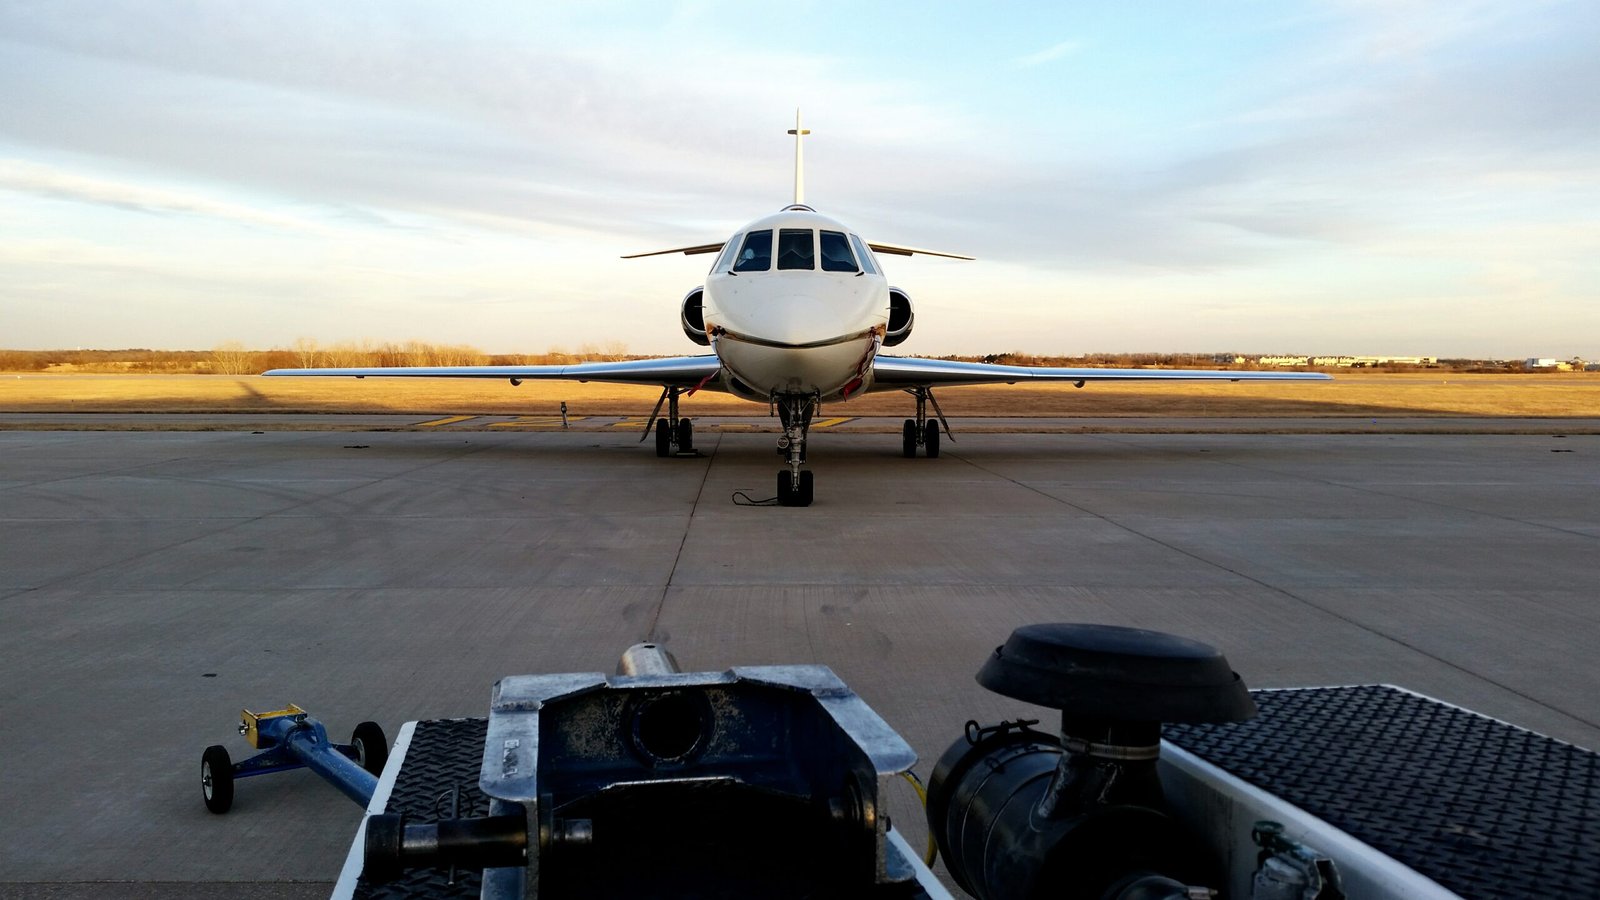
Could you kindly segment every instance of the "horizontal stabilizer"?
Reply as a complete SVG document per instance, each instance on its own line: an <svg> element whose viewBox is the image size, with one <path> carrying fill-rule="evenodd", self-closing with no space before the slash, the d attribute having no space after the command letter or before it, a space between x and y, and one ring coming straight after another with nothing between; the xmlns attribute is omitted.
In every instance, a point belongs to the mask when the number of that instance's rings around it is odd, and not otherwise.
<svg viewBox="0 0 1600 900"><path fill-rule="evenodd" d="M925 255L972 261L975 257L968 255L875 242L868 242L868 246L875 252L901 256Z"/></svg>
<svg viewBox="0 0 1600 900"><path fill-rule="evenodd" d="M717 252L725 245L726 241L696 245L624 255L620 258L627 259L639 258L658 255L665 255L679 253L686 255L693 255Z"/></svg>

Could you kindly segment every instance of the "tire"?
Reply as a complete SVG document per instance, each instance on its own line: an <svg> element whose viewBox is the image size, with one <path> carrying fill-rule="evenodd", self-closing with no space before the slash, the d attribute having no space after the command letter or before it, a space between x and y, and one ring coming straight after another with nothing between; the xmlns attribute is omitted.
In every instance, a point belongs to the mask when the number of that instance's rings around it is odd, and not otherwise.
<svg viewBox="0 0 1600 900"><path fill-rule="evenodd" d="M671 443L672 436L666 418L657 418L655 425L655 452L658 457L667 457L672 453Z"/></svg>
<svg viewBox="0 0 1600 900"><path fill-rule="evenodd" d="M927 458L938 458L940 454L940 425L937 419L929 419L926 424L924 435L924 448Z"/></svg>
<svg viewBox="0 0 1600 900"><path fill-rule="evenodd" d="M902 433L903 441L902 451L905 458L915 458L917 453L918 437L916 424L913 419L905 419L903 425Z"/></svg>
<svg viewBox="0 0 1600 900"><path fill-rule="evenodd" d="M809 507L813 500L813 473L809 470L800 472L800 482L794 505L800 507Z"/></svg>
<svg viewBox="0 0 1600 900"><path fill-rule="evenodd" d="M202 789L205 805L210 812L220 815L229 811L233 800L233 773L232 764L226 748L220 745L212 745L203 752L201 772Z"/></svg>
<svg viewBox="0 0 1600 900"><path fill-rule="evenodd" d="M693 427L692 420L687 418L680 418L677 429L677 451L682 453L693 451Z"/></svg>
<svg viewBox="0 0 1600 900"><path fill-rule="evenodd" d="M351 744L356 752L356 762L365 770L375 776L380 776L386 763L389 751L389 746L381 726L374 722L365 721L358 724L352 733Z"/></svg>
<svg viewBox="0 0 1600 900"><path fill-rule="evenodd" d="M794 505L794 492L791 488L790 479L790 472L786 470L779 470L777 477L777 498L780 506L788 507Z"/></svg>

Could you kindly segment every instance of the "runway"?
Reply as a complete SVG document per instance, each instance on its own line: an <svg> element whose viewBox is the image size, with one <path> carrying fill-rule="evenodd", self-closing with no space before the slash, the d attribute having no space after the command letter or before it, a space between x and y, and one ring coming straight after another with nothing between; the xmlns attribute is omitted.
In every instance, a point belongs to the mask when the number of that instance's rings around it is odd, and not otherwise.
<svg viewBox="0 0 1600 900"><path fill-rule="evenodd" d="M1015 625L1041 621L1093 621L1167 630L1217 644L1252 687L1385 682L1402 685L1586 747L1600 747L1600 675L1591 650L1600 634L1600 440L1590 419L1516 432L1508 423L1471 433L1315 433L1326 420L1286 420L1253 434L1203 431L1189 421L1139 420L1147 432L993 433L961 427L939 460L901 458L895 437L845 422L812 438L817 502L806 510L736 505L734 492L769 498L779 464L770 434L706 426L696 436L701 458L657 459L629 426L529 427L345 420L355 431L234 419L221 430L138 431L61 430L0 418L0 793L0 896L323 896L337 874L360 811L307 772L241 781L233 813L212 817L201 804L197 765L206 744L248 752L233 730L240 708L306 707L342 739L358 720L376 719L393 735L406 719L483 715L493 680L515 672L610 671L625 646L644 637L664 642L688 669L774 663L826 663L914 745L922 775L968 721L1042 714L979 689L972 674ZM897 824L921 835L909 794L890 808ZM1444 419L1461 432L1486 420Z"/></svg>

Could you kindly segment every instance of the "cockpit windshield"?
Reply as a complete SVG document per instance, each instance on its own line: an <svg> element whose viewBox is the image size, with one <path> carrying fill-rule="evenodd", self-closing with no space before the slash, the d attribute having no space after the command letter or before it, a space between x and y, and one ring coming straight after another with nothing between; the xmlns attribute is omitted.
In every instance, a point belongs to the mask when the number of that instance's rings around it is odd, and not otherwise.
<svg viewBox="0 0 1600 900"><path fill-rule="evenodd" d="M779 230L778 259L777 269L782 270L809 270L815 268L814 232L809 229L798 229L786 228Z"/></svg>
<svg viewBox="0 0 1600 900"><path fill-rule="evenodd" d="M730 238L712 266L710 271L714 273L727 269L731 263L740 245L740 235Z"/></svg>
<svg viewBox="0 0 1600 900"><path fill-rule="evenodd" d="M822 230L820 236L821 270L836 272L855 272L859 271L856 261L852 253L847 236L842 232Z"/></svg>
<svg viewBox="0 0 1600 900"><path fill-rule="evenodd" d="M746 237L743 245L738 254L738 260L731 271L736 273L745 272L766 271L771 267L772 247L772 230L759 230L750 232Z"/></svg>
<svg viewBox="0 0 1600 900"><path fill-rule="evenodd" d="M856 252L866 273L872 275L880 274L872 256L863 243L858 235L850 234L850 241Z"/></svg>

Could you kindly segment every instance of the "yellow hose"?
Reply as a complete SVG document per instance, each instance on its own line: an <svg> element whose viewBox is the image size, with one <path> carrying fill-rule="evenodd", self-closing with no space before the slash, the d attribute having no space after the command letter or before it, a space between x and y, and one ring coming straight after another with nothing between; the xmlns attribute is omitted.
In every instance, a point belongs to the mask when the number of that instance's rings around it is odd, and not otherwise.
<svg viewBox="0 0 1600 900"><path fill-rule="evenodd" d="M925 811L927 803L927 792L919 777L911 769L900 773L914 788ZM937 859L937 846L931 826L928 831L926 848L923 862L931 868Z"/></svg>

